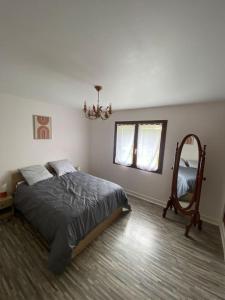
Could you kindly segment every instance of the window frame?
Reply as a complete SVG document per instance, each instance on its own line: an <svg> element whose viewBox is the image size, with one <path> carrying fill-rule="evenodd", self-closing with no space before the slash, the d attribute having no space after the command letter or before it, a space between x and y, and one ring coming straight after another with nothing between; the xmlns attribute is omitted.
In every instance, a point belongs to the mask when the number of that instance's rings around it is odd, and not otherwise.
<svg viewBox="0 0 225 300"><path fill-rule="evenodd" d="M163 165L165 148L166 138L167 126L168 120L146 120L144 121L117 121L115 122L114 133L114 139L113 160L113 164L119 165L125 167L132 168L147 172L153 173L162 174L163 169ZM162 125L162 129L160 142L159 157L159 162L158 169L154 171L143 170L143 169L137 167L136 163L137 161L137 155L138 135L138 126L139 124L143 124L150 125L148 124L154 125L158 124ZM121 164L115 162L116 153L117 135L117 125L135 125L134 141L133 150L133 161L132 165L128 166L125 166Z"/></svg>

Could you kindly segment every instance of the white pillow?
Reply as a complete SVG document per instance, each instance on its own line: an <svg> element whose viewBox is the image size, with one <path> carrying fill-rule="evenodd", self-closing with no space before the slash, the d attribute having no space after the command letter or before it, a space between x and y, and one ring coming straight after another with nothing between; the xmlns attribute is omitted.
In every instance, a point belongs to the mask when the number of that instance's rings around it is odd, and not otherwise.
<svg viewBox="0 0 225 300"><path fill-rule="evenodd" d="M49 164L54 170L58 176L61 176L68 173L76 172L76 170L73 166L71 162L69 160L65 159L66 160L61 160L50 162L49 163Z"/></svg>
<svg viewBox="0 0 225 300"><path fill-rule="evenodd" d="M187 165L184 159L182 157L181 159L180 157L179 166L183 167L187 167Z"/></svg>
<svg viewBox="0 0 225 300"><path fill-rule="evenodd" d="M43 166L39 165L32 165L34 166L29 166L25 168L20 169L20 171L22 175L29 185L32 185L40 181L42 181L50 178L54 176Z"/></svg>
<svg viewBox="0 0 225 300"><path fill-rule="evenodd" d="M196 168L198 168L198 161L196 160L188 160L189 167Z"/></svg>

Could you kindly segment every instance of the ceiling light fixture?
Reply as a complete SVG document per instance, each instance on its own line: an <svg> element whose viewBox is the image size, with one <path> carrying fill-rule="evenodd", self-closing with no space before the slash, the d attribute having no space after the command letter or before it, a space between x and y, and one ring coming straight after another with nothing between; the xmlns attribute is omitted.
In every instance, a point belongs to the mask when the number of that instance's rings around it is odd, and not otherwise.
<svg viewBox="0 0 225 300"><path fill-rule="evenodd" d="M87 108L87 105L85 100L84 103L83 111L85 114L85 115L87 118L92 120L100 118L103 120L105 120L109 118L112 113L112 108L111 104L106 107L105 109L101 106L99 104L99 93L102 89L102 86L96 85L94 86L97 91L98 94L97 105L93 105L91 109L91 107Z"/></svg>

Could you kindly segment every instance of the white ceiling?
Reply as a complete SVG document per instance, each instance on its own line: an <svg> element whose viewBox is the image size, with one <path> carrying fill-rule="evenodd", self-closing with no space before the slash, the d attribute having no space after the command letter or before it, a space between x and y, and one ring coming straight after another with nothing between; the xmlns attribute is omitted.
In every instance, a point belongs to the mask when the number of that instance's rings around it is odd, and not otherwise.
<svg viewBox="0 0 225 300"><path fill-rule="evenodd" d="M0 93L9 93L28 98L67 104L80 108L85 97L90 103L96 101L96 95L92 85L101 83L104 87L102 94L102 103L112 102L114 108L119 109L156 106L185 103L220 100L225 100L225 0L220 0L0 0Z"/></svg>

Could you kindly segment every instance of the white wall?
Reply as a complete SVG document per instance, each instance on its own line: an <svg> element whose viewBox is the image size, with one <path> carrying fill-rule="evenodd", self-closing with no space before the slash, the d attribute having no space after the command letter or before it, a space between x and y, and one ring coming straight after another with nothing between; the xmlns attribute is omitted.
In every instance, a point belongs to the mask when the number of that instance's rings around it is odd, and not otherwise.
<svg viewBox="0 0 225 300"><path fill-rule="evenodd" d="M172 174L171 168L173 163L176 145L177 141L181 142L181 140L186 134L193 133L199 136L202 143L207 145L207 153L205 171L205 175L207 179L203 184L203 188L200 209L203 217L211 222L218 223L221 217L223 183L225 182L224 167L223 163L225 155L225 132L224 128L225 106L224 102L167 107L120 111L115 112L108 121L93 121L91 128L91 162L90 169L92 173L96 175L118 183L128 190L133 191L161 204L165 205L170 193ZM114 121L141 120L157 120L168 119L168 124L165 151L163 174L161 175L142 171L113 164L113 147L114 125Z"/></svg>
<svg viewBox="0 0 225 300"><path fill-rule="evenodd" d="M88 171L88 165L89 149L88 145L89 127L90 123L82 116L80 111L59 105L47 104L47 103L24 99L9 95L0 94L0 183L6 181L10 184L10 173L18 168L34 164L44 164L49 161L66 158L70 159L76 166L80 165L82 170ZM52 140L33 140L33 121L32 117L34 114L52 116Z"/></svg>

